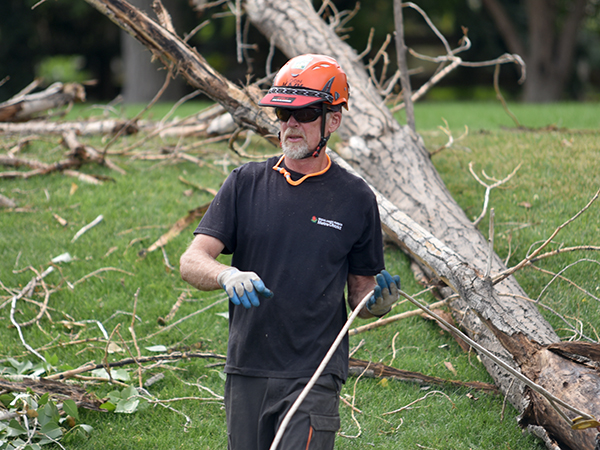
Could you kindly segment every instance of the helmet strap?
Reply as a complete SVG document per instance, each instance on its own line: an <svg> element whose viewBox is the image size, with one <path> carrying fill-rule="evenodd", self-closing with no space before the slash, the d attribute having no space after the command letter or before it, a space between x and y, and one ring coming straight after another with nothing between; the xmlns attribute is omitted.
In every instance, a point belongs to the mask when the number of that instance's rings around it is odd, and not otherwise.
<svg viewBox="0 0 600 450"><path fill-rule="evenodd" d="M321 133L321 137L319 142L317 146L313 152L308 154L305 158L311 157L317 158L323 148L325 148L327 143L329 139L329 136L325 136L326 118L326 114L328 110L327 105L322 101L322 114Z"/></svg>

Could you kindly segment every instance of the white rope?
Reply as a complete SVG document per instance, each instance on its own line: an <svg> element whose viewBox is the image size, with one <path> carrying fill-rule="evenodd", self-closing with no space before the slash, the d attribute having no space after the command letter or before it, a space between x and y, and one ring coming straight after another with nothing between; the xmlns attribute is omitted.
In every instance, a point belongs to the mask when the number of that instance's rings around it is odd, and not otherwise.
<svg viewBox="0 0 600 450"><path fill-rule="evenodd" d="M307 384L286 415L283 420L270 447L270 450L276 450L291 419L314 385L320 376L341 342L346 335L351 325L369 299L373 295L373 291L370 291L355 308L330 348L312 377Z"/></svg>

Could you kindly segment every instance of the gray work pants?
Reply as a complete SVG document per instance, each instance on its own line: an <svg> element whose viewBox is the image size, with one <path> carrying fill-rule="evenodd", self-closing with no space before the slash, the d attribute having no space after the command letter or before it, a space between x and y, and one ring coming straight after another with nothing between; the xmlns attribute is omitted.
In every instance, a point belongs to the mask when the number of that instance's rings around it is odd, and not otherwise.
<svg viewBox="0 0 600 450"><path fill-rule="evenodd" d="M308 382L309 378L294 379L276 378L262 378L228 374L225 387L225 402L227 421L229 450L269 450L278 428L285 416ZM293 416L287 427L278 447L279 450L330 450L334 449L335 433L340 428L339 407L339 394L341 387L341 380L333 375L323 375L318 380Z"/></svg>

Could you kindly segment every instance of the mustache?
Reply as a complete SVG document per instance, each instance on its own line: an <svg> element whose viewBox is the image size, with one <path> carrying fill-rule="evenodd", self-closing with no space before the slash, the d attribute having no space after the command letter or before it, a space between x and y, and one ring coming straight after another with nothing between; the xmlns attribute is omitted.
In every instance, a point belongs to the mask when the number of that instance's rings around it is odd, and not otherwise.
<svg viewBox="0 0 600 450"><path fill-rule="evenodd" d="M282 139L284 140L290 137L301 137L305 139L306 139L306 134L301 130L296 130L289 128L283 133Z"/></svg>

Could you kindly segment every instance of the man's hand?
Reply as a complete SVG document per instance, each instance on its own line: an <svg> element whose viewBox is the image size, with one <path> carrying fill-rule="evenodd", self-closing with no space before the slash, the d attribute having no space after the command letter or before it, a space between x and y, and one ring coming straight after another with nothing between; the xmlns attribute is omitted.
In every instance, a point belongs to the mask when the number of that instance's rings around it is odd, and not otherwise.
<svg viewBox="0 0 600 450"><path fill-rule="evenodd" d="M380 317L386 314L390 311L393 304L399 300L400 279L398 275L392 277L385 269L381 273L376 275L376 280L377 284L374 289L374 293L367 302L366 307L371 314L375 316Z"/></svg>
<svg viewBox="0 0 600 450"><path fill-rule="evenodd" d="M222 271L217 277L217 281L222 288L226 291L231 301L236 305L241 305L248 309L252 306L258 307L260 303L258 295L259 294L266 298L271 298L274 294L264 284L264 283L256 273L252 272L243 272L234 267Z"/></svg>

